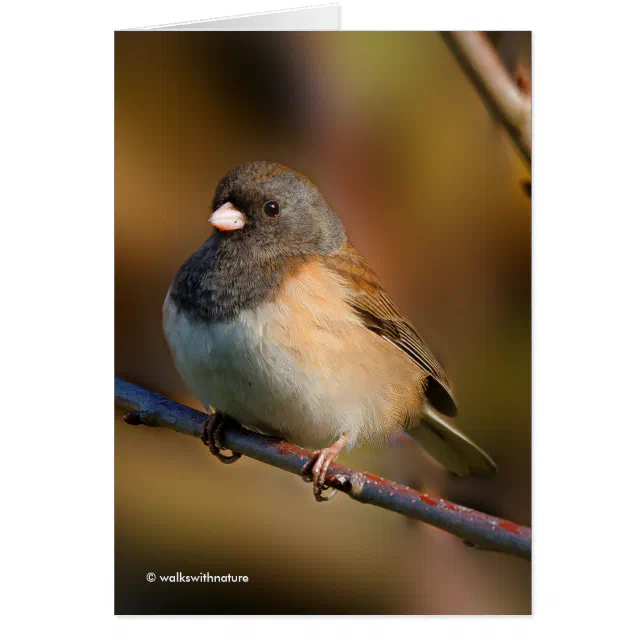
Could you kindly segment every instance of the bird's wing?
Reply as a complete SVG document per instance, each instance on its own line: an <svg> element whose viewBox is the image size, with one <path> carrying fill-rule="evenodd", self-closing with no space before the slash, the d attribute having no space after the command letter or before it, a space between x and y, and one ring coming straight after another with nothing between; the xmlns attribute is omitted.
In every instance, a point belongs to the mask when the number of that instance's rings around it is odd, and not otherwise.
<svg viewBox="0 0 644 644"><path fill-rule="evenodd" d="M428 375L425 391L429 402L440 412L450 416L455 415L457 407L448 379L443 369L413 325L388 296L374 272L370 269L365 260L351 245L347 243L343 248L324 258L324 263L343 279L348 289L349 295L348 302L361 319L366 327L402 351Z"/></svg>

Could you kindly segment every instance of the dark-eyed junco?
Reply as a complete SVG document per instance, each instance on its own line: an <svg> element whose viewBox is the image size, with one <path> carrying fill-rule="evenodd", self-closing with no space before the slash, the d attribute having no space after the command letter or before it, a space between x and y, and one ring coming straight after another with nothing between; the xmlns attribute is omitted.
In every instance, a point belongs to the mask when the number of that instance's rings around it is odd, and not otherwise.
<svg viewBox="0 0 644 644"><path fill-rule="evenodd" d="M277 163L253 162L232 169L218 184L209 221L214 228L212 235L180 268L167 294L163 311L163 328L179 374L208 411L217 410L204 427L203 439L221 460L232 461L239 457L219 455L221 424L231 418L249 428L316 450L302 472L313 480L315 497L322 501L327 468L343 450L365 443L384 447L388 439L404 431L450 471L459 475L495 473L496 465L486 453L444 419L456 413L456 404L444 371L409 320L388 297L375 274L349 242L341 222L313 183L302 175Z"/></svg>

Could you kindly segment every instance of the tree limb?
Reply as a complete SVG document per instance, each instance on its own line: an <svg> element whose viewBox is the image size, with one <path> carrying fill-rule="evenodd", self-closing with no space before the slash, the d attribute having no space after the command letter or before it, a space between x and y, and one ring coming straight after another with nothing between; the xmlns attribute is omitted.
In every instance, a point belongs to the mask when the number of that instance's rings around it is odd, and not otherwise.
<svg viewBox="0 0 644 644"><path fill-rule="evenodd" d="M518 556L527 559L531 559L531 529L417 491L401 484L338 464L329 466L326 481L329 486L344 492L355 500L390 510L443 529L480 548ZM207 415L123 380L115 377L115 404L128 412L123 419L130 424L168 427L182 433L198 437ZM225 428L222 434L222 445L231 450L292 473L298 474L311 453L290 443L243 429Z"/></svg>
<svg viewBox="0 0 644 644"><path fill-rule="evenodd" d="M492 44L484 33L475 31L440 32L445 41L493 114L504 126L515 143L530 168L531 165L531 98L521 90L509 72Z"/></svg>

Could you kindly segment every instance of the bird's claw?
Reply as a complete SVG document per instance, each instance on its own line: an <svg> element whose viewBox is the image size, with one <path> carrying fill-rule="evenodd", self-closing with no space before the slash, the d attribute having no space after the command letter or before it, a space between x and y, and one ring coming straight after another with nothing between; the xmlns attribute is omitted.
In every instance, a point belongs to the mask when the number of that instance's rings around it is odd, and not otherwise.
<svg viewBox="0 0 644 644"><path fill-rule="evenodd" d="M220 460L223 464L231 464L237 461L242 455L231 450L232 454L228 456L221 454L221 449L224 449L221 443L221 433L227 424L232 424L237 423L232 418L221 412L216 412L210 415L203 424L200 437L203 443L208 446L210 452Z"/></svg>
<svg viewBox="0 0 644 644"><path fill-rule="evenodd" d="M328 501L336 495L337 490L333 489L328 496L324 496L322 492L330 488L325 483L326 473L330 464L335 458L330 457L328 448L325 449L315 451L309 458L301 470L301 477L306 482L313 482L313 491L315 499L319 502Z"/></svg>
<svg viewBox="0 0 644 644"><path fill-rule="evenodd" d="M322 495L323 492L330 488L325 482L328 469L331 464L334 463L346 443L346 439L343 437L329 447L314 452L309 458L301 470L301 477L306 483L313 481L313 488L314 498L319 502L327 501L331 499L337 494L337 490L333 489L327 496Z"/></svg>

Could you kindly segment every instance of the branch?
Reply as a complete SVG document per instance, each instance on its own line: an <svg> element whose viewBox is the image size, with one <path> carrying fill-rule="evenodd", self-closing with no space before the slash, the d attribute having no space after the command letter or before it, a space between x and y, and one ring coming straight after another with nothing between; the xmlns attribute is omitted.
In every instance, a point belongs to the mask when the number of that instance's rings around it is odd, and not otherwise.
<svg viewBox="0 0 644 644"><path fill-rule="evenodd" d="M501 121L529 166L531 166L531 98L521 90L500 58L496 50L484 33L473 31L455 31L453 32L441 32L445 41L466 73L470 78L493 115Z"/></svg>
<svg viewBox="0 0 644 644"><path fill-rule="evenodd" d="M353 499L393 511L443 529L480 548L514 555L527 559L531 559L531 529L417 491L401 484L338 464L329 466L326 481L329 486L346 493ZM198 437L207 415L123 380L115 377L115 404L128 412L123 419L130 424L168 427L182 433ZM298 474L311 453L290 443L243 429L225 428L222 433L222 445L231 450L292 473Z"/></svg>

